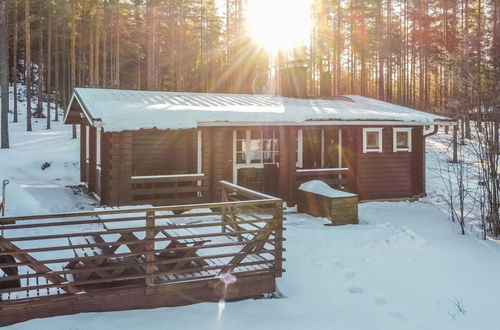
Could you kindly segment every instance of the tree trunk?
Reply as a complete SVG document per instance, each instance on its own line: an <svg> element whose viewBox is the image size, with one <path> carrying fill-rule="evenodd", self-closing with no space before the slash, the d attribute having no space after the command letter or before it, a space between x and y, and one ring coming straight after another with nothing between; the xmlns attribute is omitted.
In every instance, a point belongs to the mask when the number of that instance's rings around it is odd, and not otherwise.
<svg viewBox="0 0 500 330"><path fill-rule="evenodd" d="M9 66L8 49L8 34L7 11L7 7L6 0L0 0L0 45L5 45L0 48L0 82L1 110L0 128L1 130L1 148L9 148L8 119L9 102L8 87Z"/></svg>
<svg viewBox="0 0 500 330"><path fill-rule="evenodd" d="M107 37L108 33L107 32L107 28L109 24L105 23L103 28L102 47L102 87L105 88L107 87ZM107 2L107 0L104 0L103 9L103 17L108 17Z"/></svg>
<svg viewBox="0 0 500 330"><path fill-rule="evenodd" d="M100 37L101 19L102 19L100 7L100 2L96 0L96 21L95 36L94 40L95 44L94 49L95 53L94 58L95 63L94 64L94 83L95 87L100 85L99 76L100 52Z"/></svg>
<svg viewBox="0 0 500 330"><path fill-rule="evenodd" d="M25 0L25 61L26 81L27 101L26 115L27 121L27 131L32 131L31 112L31 49L30 26L30 0Z"/></svg>
<svg viewBox="0 0 500 330"><path fill-rule="evenodd" d="M47 66L46 80L47 104L47 121L46 128L49 129L51 128L51 99L52 95L51 82L51 76L52 72L51 71L52 55L51 51L52 43L52 37L51 33L52 27L52 0L49 0L47 4L48 8L47 33L48 34L47 39L47 58L46 62Z"/></svg>
<svg viewBox="0 0 500 330"><path fill-rule="evenodd" d="M55 73L54 71L55 79L55 84L54 105L55 109L54 110L54 121L59 121L59 110L60 96L61 94L59 89L60 83L59 79L60 63L59 43L60 41L59 35L57 32L55 35ZM60 19L58 15L57 5L55 9L56 17L56 31L60 31Z"/></svg>
<svg viewBox="0 0 500 330"><path fill-rule="evenodd" d="M341 13L342 15L341 8L342 10L341 0L337 0L337 13L336 46L336 72L335 76L336 82L336 95L341 95L342 93L341 78L341 66L342 68L341 55L342 51L341 46L341 17L342 19Z"/></svg>
<svg viewBox="0 0 500 330"><path fill-rule="evenodd" d="M94 83L94 26L95 22L94 15L92 12L93 8L90 8L91 13L90 14L90 24L88 34L89 39L88 40L88 52L89 50L88 57L88 65L89 79L89 83L90 87L95 87Z"/></svg>
<svg viewBox="0 0 500 330"><path fill-rule="evenodd" d="M75 18L76 14L75 3L76 0L71 0L71 7L70 30L70 55L71 59L70 68L70 90L72 93L76 85L76 23ZM76 125L72 124L72 138L77 139L76 129ZM65 108L67 109L69 105L65 103Z"/></svg>
<svg viewBox="0 0 500 330"><path fill-rule="evenodd" d="M155 90L157 89L155 76L156 72L155 68L156 58L156 5L154 0L149 0L147 4L147 24L148 28L147 39L147 90Z"/></svg>
<svg viewBox="0 0 500 330"><path fill-rule="evenodd" d="M14 83L13 90L14 93L13 98L14 111L13 118L13 122L18 123L18 106L17 75L17 70L18 60L17 56L18 46L18 24L17 19L18 21L17 1L13 1L13 7L14 27L13 36L13 60L12 71L13 85Z"/></svg>
<svg viewBox="0 0 500 330"><path fill-rule="evenodd" d="M383 54L384 50L384 43L383 20L383 16L382 1L379 1L378 4L377 20L378 36L379 40L378 41L378 99L383 100L385 99L384 86L384 58Z"/></svg>
<svg viewBox="0 0 500 330"><path fill-rule="evenodd" d="M38 27L39 31L38 53L37 74L38 72L37 83L37 107L35 113L36 118L43 118L43 101L44 95L43 84L44 78L43 43L43 30L42 25L43 27L42 17L39 18L40 26Z"/></svg>
<svg viewBox="0 0 500 330"><path fill-rule="evenodd" d="M453 141L452 139L453 147L453 157L452 161L453 163L457 163L458 161L458 125L454 125L453 128Z"/></svg>

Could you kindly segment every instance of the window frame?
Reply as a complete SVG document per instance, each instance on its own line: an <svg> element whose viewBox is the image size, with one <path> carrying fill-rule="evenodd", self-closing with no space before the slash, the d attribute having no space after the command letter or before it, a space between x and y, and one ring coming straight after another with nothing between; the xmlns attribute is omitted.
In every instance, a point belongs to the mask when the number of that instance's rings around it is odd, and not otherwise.
<svg viewBox="0 0 500 330"><path fill-rule="evenodd" d="M343 158L343 140L342 129L338 127L339 150L338 159L339 167L335 168L324 168L325 154L325 129L329 128L321 128L321 168L303 168L303 147L304 149L303 140L303 128L297 130L297 147L296 153L297 157L296 164L296 171L303 172L322 170L345 170L349 169L342 166Z"/></svg>
<svg viewBox="0 0 500 330"><path fill-rule="evenodd" d="M272 153L273 162L265 162L264 159L264 141L267 140L275 141L279 144L280 139L277 136L277 130L273 128L273 138L264 138L264 132L262 128L256 127L250 127L252 128L237 129L233 129L233 183L237 185L238 170L244 168L258 168L262 169L267 164L274 164L279 167L279 155L280 151L279 147L270 151L266 151ZM238 163L238 153L244 153L243 148L246 144L245 148L249 148L251 140L258 140L251 138L252 130L256 130L260 131L261 151L259 151L260 155L260 162L252 162L250 158L245 158L245 163ZM238 138L238 130L244 132L244 138ZM239 151L237 145L239 140L242 144L242 149L243 150ZM274 149L275 144L273 144Z"/></svg>
<svg viewBox="0 0 500 330"><path fill-rule="evenodd" d="M412 128L410 127L394 127L393 130L393 152L412 152ZM397 133L401 133L402 132L407 133L408 137L408 147L402 148L397 146Z"/></svg>
<svg viewBox="0 0 500 330"><path fill-rule="evenodd" d="M262 129L258 128L253 129L245 129L240 131L245 132L245 137L240 139L237 136L237 131L239 130L234 130L233 134L235 163L238 168L263 168L267 164L275 164L279 166L279 148L276 148L277 144L275 143L279 143L279 139L276 135L276 130L273 129L273 138L268 138L264 137L264 133ZM255 141L253 140L260 141L261 150L257 151L260 155L260 162L252 162L252 159L245 156L245 163L238 163L238 154L245 154L244 148L246 149L250 149L251 141ZM264 150L264 145L265 141L271 141L272 150ZM270 153L272 158L272 162L266 161L265 156L264 158L264 153ZM258 139L252 137L252 131L259 131L260 135ZM237 144L239 140L242 145L242 150L238 150Z"/></svg>
<svg viewBox="0 0 500 330"><path fill-rule="evenodd" d="M374 152L382 153L383 151L383 128L379 127L379 128L368 127L370 128L363 128L363 153ZM378 133L378 148L368 148L367 143L367 133Z"/></svg>

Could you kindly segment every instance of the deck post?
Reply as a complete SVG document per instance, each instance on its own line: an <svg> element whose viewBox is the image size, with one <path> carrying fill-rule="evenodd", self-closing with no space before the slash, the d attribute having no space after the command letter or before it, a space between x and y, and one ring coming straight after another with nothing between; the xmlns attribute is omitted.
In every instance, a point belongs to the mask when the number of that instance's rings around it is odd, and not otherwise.
<svg viewBox="0 0 500 330"><path fill-rule="evenodd" d="M154 265L153 265L155 258L155 248L154 244L155 232L155 211L146 211L146 240L145 251L146 265L145 269L146 273L146 295L150 295L152 292L152 288L155 284L154 271Z"/></svg>
<svg viewBox="0 0 500 330"><path fill-rule="evenodd" d="M224 233L226 232L227 218L227 207L225 206L223 206L221 212L221 232ZM226 187L224 184L222 187L222 197L221 199L223 203L227 202L228 201L228 197Z"/></svg>
<svg viewBox="0 0 500 330"><path fill-rule="evenodd" d="M80 180L81 182L85 182L87 181L86 172L86 151L86 134L86 129L85 125L81 124L80 125Z"/></svg>
<svg viewBox="0 0 500 330"><path fill-rule="evenodd" d="M278 196L288 203L288 205L294 205L295 203L294 193L296 169L296 133L297 131L295 127L288 127L282 126L279 131L279 137L280 141L279 148L279 181Z"/></svg>
<svg viewBox="0 0 500 330"><path fill-rule="evenodd" d="M283 245L283 201L280 200L276 203L273 220L274 223L275 233L275 265L276 276L281 278L283 271L282 263Z"/></svg>
<svg viewBox="0 0 500 330"><path fill-rule="evenodd" d="M87 180L89 193L90 192L96 193L97 176L96 161L97 160L96 155L96 127L91 126L88 133L89 135L88 140L89 138L89 161L88 165L89 167Z"/></svg>

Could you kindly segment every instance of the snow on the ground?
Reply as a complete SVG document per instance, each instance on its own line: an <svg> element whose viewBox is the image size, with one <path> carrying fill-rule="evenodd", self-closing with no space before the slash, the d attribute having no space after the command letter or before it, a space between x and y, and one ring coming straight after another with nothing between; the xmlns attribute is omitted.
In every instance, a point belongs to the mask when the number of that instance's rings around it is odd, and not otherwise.
<svg viewBox="0 0 500 330"><path fill-rule="evenodd" d="M500 251L498 244L459 235L456 227L451 225L439 208L424 202L388 202L366 203L360 205L360 224L336 227L324 226L327 221L296 213L286 214L286 272L278 282L279 290L286 298L276 299L248 300L226 304L222 312L220 303L204 303L182 307L132 311L82 314L34 320L12 326L12 329L251 329L487 329L497 328L496 314L500 299L496 293L500 288L498 279Z"/></svg>
<svg viewBox="0 0 500 330"><path fill-rule="evenodd" d="M24 100L18 104L19 114L18 123L13 123L10 115L9 131L10 149L0 149L0 185L3 180L11 181L6 187L6 207L5 216L22 215L40 213L55 213L78 209L87 209L92 208L95 201L68 186L76 186L80 185L79 172L79 139L71 139L71 127L58 122L51 121L51 130L46 129L46 118L32 118L33 132L26 132L26 105ZM42 170L43 165L49 166ZM63 120L61 115L58 120ZM11 99L11 108L13 107Z"/></svg>
<svg viewBox="0 0 500 330"><path fill-rule="evenodd" d="M475 235L460 235L458 225L449 221L445 207L435 195L416 202L377 202L363 203L359 205L360 224L335 227L323 225L329 221L290 211L286 213L285 274L278 281L279 290L285 298L252 300L229 303L203 303L183 307L100 313L90 313L33 320L11 326L11 329L213 329L362 329L398 330L403 329L498 329L497 310L500 303L498 274L500 274L500 247L498 242L478 240ZM71 140L71 128L56 124L53 130L45 130L43 120L38 120L32 133L25 132L23 124L11 124L11 150L0 150L0 179L8 178L12 182L7 188L7 215L68 211L93 207L94 201L85 195L75 194L67 185L79 185L78 140ZM436 160L444 154L437 148L428 148L428 191L437 196L441 182L435 173ZM40 169L44 162L50 162L51 166L44 170ZM438 137L428 143L439 145Z"/></svg>

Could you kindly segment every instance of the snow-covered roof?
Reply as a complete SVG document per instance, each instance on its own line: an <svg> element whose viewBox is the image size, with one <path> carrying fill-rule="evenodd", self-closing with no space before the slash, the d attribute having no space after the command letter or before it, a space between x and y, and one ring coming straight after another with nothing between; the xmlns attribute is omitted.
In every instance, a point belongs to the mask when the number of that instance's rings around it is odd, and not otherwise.
<svg viewBox="0 0 500 330"><path fill-rule="evenodd" d="M195 128L199 126L275 125L320 124L339 122L334 124L351 124L363 122L384 121L395 125L400 124L429 125L438 121L442 122L451 121L447 118L360 96L350 95L333 99L299 99L270 95L256 95L146 91L76 88L66 118L71 111L75 111L74 102L78 102L90 122L95 125L97 121L108 131L116 131L146 129L150 128L167 129Z"/></svg>

